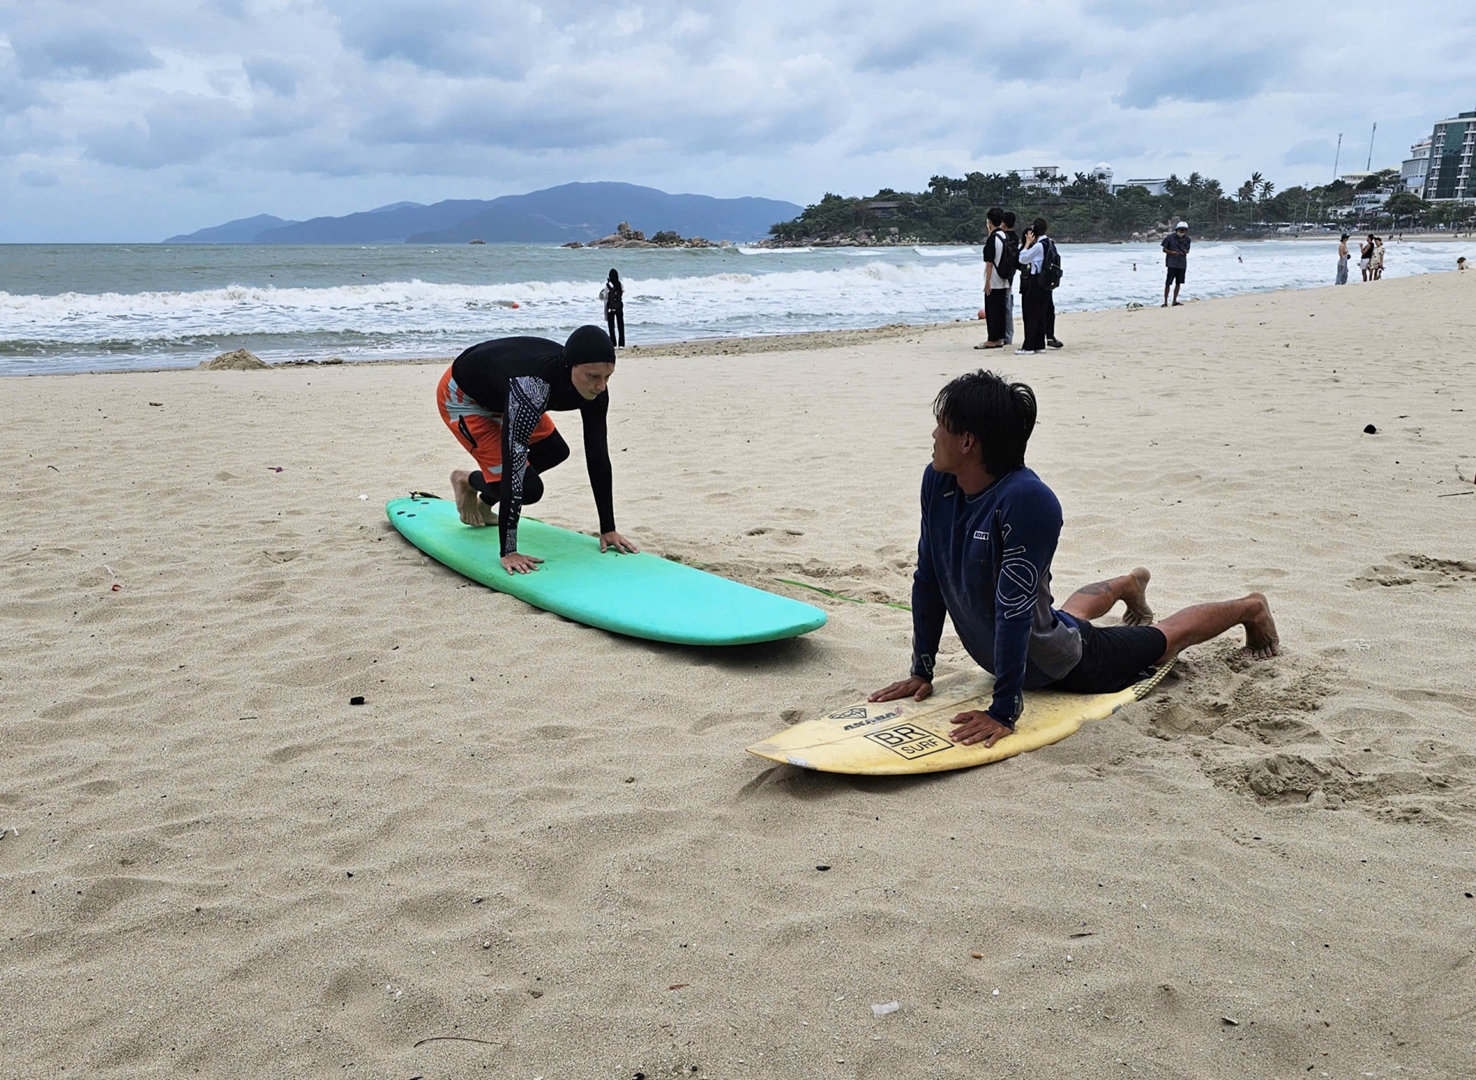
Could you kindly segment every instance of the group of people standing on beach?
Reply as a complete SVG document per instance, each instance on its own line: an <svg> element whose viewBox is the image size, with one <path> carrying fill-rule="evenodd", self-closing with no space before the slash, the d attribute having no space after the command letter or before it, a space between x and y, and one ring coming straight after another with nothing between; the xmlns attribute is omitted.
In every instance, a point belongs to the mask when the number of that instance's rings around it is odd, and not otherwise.
<svg viewBox="0 0 1476 1080"><path fill-rule="evenodd" d="M1384 266L1384 245L1382 239L1371 232L1361 246L1358 264L1362 275L1362 280L1366 282L1381 279ZM1339 285L1347 284L1350 255L1348 244L1350 236L1346 233L1341 236L1338 252L1338 264L1335 283Z"/></svg>
<svg viewBox="0 0 1476 1080"><path fill-rule="evenodd" d="M1024 341L1016 355L1042 354L1046 348L1062 348L1065 344L1056 338L1053 292L1060 282L1062 274L1059 253L1054 242L1048 235L1048 222L1042 217L1036 217L1022 239L1016 230L1017 215L994 206L986 214L988 230L983 248L985 305L982 314L986 321L988 338L975 349L996 349L1014 343L1014 277L1019 273L1021 303L1024 325Z"/></svg>

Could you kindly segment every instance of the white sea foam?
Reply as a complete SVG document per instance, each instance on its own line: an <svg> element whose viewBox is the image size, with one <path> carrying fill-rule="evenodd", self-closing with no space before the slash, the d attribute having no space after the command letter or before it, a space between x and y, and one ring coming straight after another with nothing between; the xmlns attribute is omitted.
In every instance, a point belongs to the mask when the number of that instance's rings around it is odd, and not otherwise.
<svg viewBox="0 0 1476 1080"><path fill-rule="evenodd" d="M191 362L241 343L269 359L303 356L446 355L480 339L517 333L561 337L578 324L602 321L598 281L558 279L486 284L440 283L414 279L297 287L235 284L219 288L35 295L0 293L0 373ZM756 253L794 255L794 259L672 259L668 253L643 253L643 261L625 260L626 325L632 341L859 327L894 322L926 323L973 317L981 303L980 249L961 247L916 249L757 249ZM1191 255L1186 297L1197 298L1256 290L1329 284L1335 268L1335 243L1196 244ZM1162 255L1151 245L1061 245L1065 277L1055 299L1063 311L1157 302L1162 293ZM1394 277L1454 266L1455 244L1390 243L1385 276ZM568 270L551 257L542 267Z"/></svg>

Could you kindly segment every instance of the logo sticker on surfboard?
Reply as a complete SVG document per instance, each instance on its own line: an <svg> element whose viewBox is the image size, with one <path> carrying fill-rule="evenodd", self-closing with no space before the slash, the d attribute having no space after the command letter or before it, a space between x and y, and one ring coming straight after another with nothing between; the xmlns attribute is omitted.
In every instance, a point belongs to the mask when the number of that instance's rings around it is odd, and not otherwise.
<svg viewBox="0 0 1476 1080"><path fill-rule="evenodd" d="M868 733L865 738L887 748L901 757L911 760L948 749L954 745L951 741L927 729L914 724L901 724L890 728Z"/></svg>

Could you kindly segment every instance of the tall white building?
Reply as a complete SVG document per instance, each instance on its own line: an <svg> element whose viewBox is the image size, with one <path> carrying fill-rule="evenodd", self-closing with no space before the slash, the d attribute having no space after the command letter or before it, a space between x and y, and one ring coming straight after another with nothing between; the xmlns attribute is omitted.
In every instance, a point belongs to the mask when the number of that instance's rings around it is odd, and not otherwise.
<svg viewBox="0 0 1476 1080"><path fill-rule="evenodd" d="M1423 198L1429 168L1432 140L1428 137L1411 145L1410 157L1403 162L1401 168L1401 180L1405 189L1418 197Z"/></svg>

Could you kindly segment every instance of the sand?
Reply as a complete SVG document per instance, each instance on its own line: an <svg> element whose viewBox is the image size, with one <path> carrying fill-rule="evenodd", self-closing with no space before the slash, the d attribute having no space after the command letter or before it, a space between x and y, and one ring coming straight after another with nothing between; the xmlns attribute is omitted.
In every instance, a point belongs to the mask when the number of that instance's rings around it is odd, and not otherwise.
<svg viewBox="0 0 1476 1080"><path fill-rule="evenodd" d="M1451 1077L1476 1069L1476 690L1472 620L1476 607L1476 275L1449 275L1060 318L1066 351L1035 358L973 352L982 328L963 324L780 353L627 356L611 385L618 524L648 548L826 606L829 625L791 643L708 651L630 641L578 626L462 580L409 548L384 522L382 503L415 487L443 492L462 458L432 406L438 366L402 365L21 378L0 381L7 514L1 528L0 873L6 923L0 942L0 1072L19 1077L1067 1077ZM1035 385L1042 415L1028 458L1064 503L1057 592L1146 563L1158 611L1263 589L1278 615L1285 655L1257 663L1238 653L1239 635L1190 651L1158 694L1047 749L984 768L917 779L853 780L769 765L741 748L776 729L852 700L905 672L910 616L877 603L846 604L774 582L792 577L867 600L907 601L931 398L947 378L989 359ZM540 516L578 528L596 524L572 420L575 459L552 476ZM942 670L968 663L948 636Z"/></svg>

